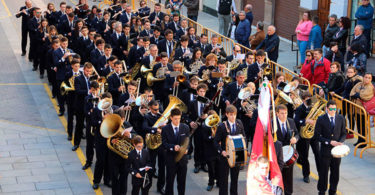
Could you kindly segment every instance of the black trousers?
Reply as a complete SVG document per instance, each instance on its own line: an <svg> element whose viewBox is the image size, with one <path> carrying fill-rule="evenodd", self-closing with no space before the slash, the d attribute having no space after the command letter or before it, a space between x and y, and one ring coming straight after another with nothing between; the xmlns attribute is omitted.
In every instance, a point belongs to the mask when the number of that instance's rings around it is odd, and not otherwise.
<svg viewBox="0 0 375 195"><path fill-rule="evenodd" d="M292 165L288 167L283 167L282 172L283 181L284 185L284 191L285 195L289 195L293 193L293 171L294 165Z"/></svg>
<svg viewBox="0 0 375 195"><path fill-rule="evenodd" d="M237 189L238 187L238 178L240 169L241 168L236 166L230 169L227 159L222 156L220 156L219 165L219 171L220 169L218 176L219 175L218 179L219 185L219 195L227 195L228 193L228 177L230 172L231 185L230 183L230 194L233 195L237 195L238 193Z"/></svg>
<svg viewBox="0 0 375 195"><path fill-rule="evenodd" d="M324 194L327 189L328 181L328 172L331 171L329 181L330 183L329 194L335 194L337 190L337 186L339 181L339 177L341 158L334 158L331 156L321 156L320 161L320 167L318 184L317 189L318 187L319 194Z"/></svg>
<svg viewBox="0 0 375 195"><path fill-rule="evenodd" d="M186 178L187 172L187 162L183 159L176 163L174 160L174 157L170 157L166 159L167 174L166 179L166 187L165 191L166 195L173 195L174 183L175 178L177 175L177 185L178 195L184 195L185 193Z"/></svg>
<svg viewBox="0 0 375 195"><path fill-rule="evenodd" d="M38 51L39 45L38 47L38 42L34 37L34 35L30 34L30 48L29 53L31 57L31 58L33 61L33 66L34 68L38 68L39 62Z"/></svg>
<svg viewBox="0 0 375 195"><path fill-rule="evenodd" d="M139 195L140 190L141 192L141 194L144 195L148 195L149 191L150 187L151 189L152 184L152 180L150 177L150 184L144 188L143 187L143 177L142 179L138 178L135 178L133 175L132 180L136 179L139 181L135 182L131 182L133 183L132 186L132 195Z"/></svg>
<svg viewBox="0 0 375 195"><path fill-rule="evenodd" d="M208 184L209 186L213 186L215 183L215 179L218 183L219 174L221 170L219 168L219 157L214 158L209 160L207 160L208 169L208 173L209 179Z"/></svg>
<svg viewBox="0 0 375 195"><path fill-rule="evenodd" d="M39 47L41 47L39 53L38 52L39 61L38 59L39 63L39 67L40 75L44 75L46 68L46 50L45 52L42 46Z"/></svg>
<svg viewBox="0 0 375 195"><path fill-rule="evenodd" d="M86 116L86 135L86 163L91 164L92 164L94 155L94 148L95 138L91 133L91 129L92 127L89 121L90 120L89 117ZM101 133L99 132L98 132L96 133Z"/></svg>
<svg viewBox="0 0 375 195"><path fill-rule="evenodd" d="M109 155L111 171L112 185L112 195L125 195L127 191L127 189L128 169L126 160L121 157L115 153L111 151L109 151Z"/></svg>
<svg viewBox="0 0 375 195"><path fill-rule="evenodd" d="M75 115L74 104L74 100L70 100L68 101L67 102L67 115L68 113L67 127L68 135L71 136L73 135L73 124L74 116L76 116L76 123L77 121L77 116Z"/></svg>
<svg viewBox="0 0 375 195"><path fill-rule="evenodd" d="M165 151L163 147L161 145L160 147L154 150L149 149L149 151L152 167L153 172L154 172L158 171L157 188L159 190L164 188L165 184L165 178L166 174L165 169ZM158 164L158 168L156 170L156 159L159 159L157 160ZM151 178L151 175L150 176Z"/></svg>
<svg viewBox="0 0 375 195"><path fill-rule="evenodd" d="M59 106L59 110L60 108L59 112L65 112L65 106L64 108L65 104L64 106L65 102L65 98L66 100L65 96L61 95L59 88L60 88L61 84L64 81L58 80L56 80L56 87L53 87L53 89L56 88L57 95L57 99Z"/></svg>
<svg viewBox="0 0 375 195"><path fill-rule="evenodd" d="M96 130L95 139L95 143L96 159L93 183L100 183L104 172L104 183L109 183L111 179L110 169L109 162L109 152L110 152L107 146L106 139L97 134L101 132L97 131Z"/></svg>
<svg viewBox="0 0 375 195"><path fill-rule="evenodd" d="M365 118L364 115L358 114L356 114L356 121L357 129L358 133L359 133L364 136L366 136ZM364 141L366 140L360 137L358 137L358 143L366 142Z"/></svg>
<svg viewBox="0 0 375 195"><path fill-rule="evenodd" d="M302 138L298 141L297 145L297 149L299 154L299 159L301 162L302 167L302 171L303 177L308 177L310 174L310 166L308 158L310 145L312 149L314 154L316 167L318 172L319 172L320 163L319 158L320 158L319 151L319 141L316 139L306 139Z"/></svg>
<svg viewBox="0 0 375 195"><path fill-rule="evenodd" d="M80 110L77 110L76 113L76 125L74 135L74 145L76 146L78 145L79 147L83 133L84 122L85 118L84 112Z"/></svg>
<svg viewBox="0 0 375 195"><path fill-rule="evenodd" d="M27 25L26 27L22 27L22 32L21 45L22 53L26 53L27 39L28 32Z"/></svg>
<svg viewBox="0 0 375 195"><path fill-rule="evenodd" d="M197 132L196 130L193 137L194 145L194 166L196 167L200 167L204 165L205 163L204 151L204 147L203 142L204 144L203 136L201 132L202 132L202 129L197 129Z"/></svg>

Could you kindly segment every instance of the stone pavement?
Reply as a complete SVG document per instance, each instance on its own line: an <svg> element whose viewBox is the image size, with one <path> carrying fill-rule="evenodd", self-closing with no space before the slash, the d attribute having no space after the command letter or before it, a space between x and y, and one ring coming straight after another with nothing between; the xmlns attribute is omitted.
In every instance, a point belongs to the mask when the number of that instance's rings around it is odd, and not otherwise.
<svg viewBox="0 0 375 195"><path fill-rule="evenodd" d="M0 194L102 194L111 194L110 189L101 185L101 191L93 192L89 178L93 178L91 170L84 173L81 169L83 158L82 154L85 150L85 140L78 153L71 151L71 143L67 142L64 126L66 121L57 117L55 106L51 101L49 91L45 84L47 79L40 80L37 72L31 72L32 65L25 58L20 56L20 20L12 17L0 19L0 45L3 45L0 49L0 106L1 110L0 119ZM372 166L375 162L375 152L367 149L363 159L353 156L353 152L342 160L339 189L342 194L369 194L375 192L374 181L375 170ZM210 193L205 191L208 178L207 173L201 172L197 174L193 173L193 163L191 159L188 170L186 193L199 195L219 193L217 187ZM311 177L311 184L306 184L302 181L301 170L295 165L294 172L294 194L308 195L317 193L316 188L317 181ZM290 45L282 41L282 47L280 55L280 63L294 65L293 53L290 53ZM217 19L201 12L198 21L214 30ZM245 194L246 170L240 172L239 187L239 195ZM18 9L22 1L4 1L13 14ZM39 7L45 8L48 0L31 0ZM310 161L313 173L316 173L313 154L310 154ZM5 5L0 3L0 14L6 13ZM154 184L149 194L157 194ZM350 140L346 143L353 149L352 144L355 140ZM130 185L131 181L129 176L128 185L128 194L131 189ZM51 0L57 5L61 1ZM71 6L73 1L67 1Z"/></svg>

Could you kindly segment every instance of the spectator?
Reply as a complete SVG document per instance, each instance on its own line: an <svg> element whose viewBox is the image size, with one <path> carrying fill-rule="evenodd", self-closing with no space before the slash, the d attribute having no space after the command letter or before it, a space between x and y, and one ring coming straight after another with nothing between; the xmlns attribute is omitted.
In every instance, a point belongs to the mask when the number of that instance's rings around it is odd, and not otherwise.
<svg viewBox="0 0 375 195"><path fill-rule="evenodd" d="M332 96L335 94L336 94L340 95L342 92L342 87L344 83L344 79L345 79L343 74L341 71L341 65L337 62L332 62L330 66L330 72L327 84L325 86L324 84L322 88L320 91L320 95L329 93L330 96Z"/></svg>
<svg viewBox="0 0 375 195"><path fill-rule="evenodd" d="M171 15L177 14L180 15L180 10L183 3L183 1L181 0L169 0L169 3L166 8L170 8L171 10Z"/></svg>
<svg viewBox="0 0 375 195"><path fill-rule="evenodd" d="M257 32L249 37L250 45L250 47L253 51L265 38L265 34L263 28L264 30L264 25L263 23L259 21L257 24Z"/></svg>
<svg viewBox="0 0 375 195"><path fill-rule="evenodd" d="M185 0L187 1L183 4L187 7L187 14L188 18L194 21L197 21L198 17L199 9L199 0Z"/></svg>
<svg viewBox="0 0 375 195"><path fill-rule="evenodd" d="M362 0L362 5L358 7L357 12L356 10L355 16L358 20L357 23L358 25L362 25L364 27L364 31L363 33L365 36L367 40L367 50L369 53L371 46L371 36L370 38L371 33L371 29L373 24L373 20L374 10L373 6L371 5L369 0ZM368 53L365 54L368 55Z"/></svg>
<svg viewBox="0 0 375 195"><path fill-rule="evenodd" d="M247 47L249 47L248 39L250 35L250 29L251 29L249 21L246 18L245 12L243 11L242 10L239 14L239 16L240 22L239 22L235 32L235 36L236 40L238 43L243 45Z"/></svg>
<svg viewBox="0 0 375 195"><path fill-rule="evenodd" d="M319 19L316 15L314 18L313 16L312 24L313 26L310 33L309 40L310 45L310 49L314 49L321 48L321 45L323 40L322 35L322 31L319 25L318 24Z"/></svg>
<svg viewBox="0 0 375 195"><path fill-rule="evenodd" d="M310 84L314 83L313 82L313 74L312 69L314 65L314 60L313 55L314 51L312 50L306 50L306 54L305 52L306 58L304 64L302 66L300 73L302 76L308 80L309 80Z"/></svg>
<svg viewBox="0 0 375 195"><path fill-rule="evenodd" d="M346 77L345 81L343 85L343 92L341 95L343 98L349 100L350 98L350 93L352 89L358 82L362 82L363 80L362 76L357 75L357 71L355 67L351 66L349 66L346 71ZM350 106L350 103L346 101L343 101L343 116L347 116L349 124L349 128L353 130L354 130L355 120L355 116L352 110L349 106ZM350 132L349 132L347 136L347 139L352 138L355 136Z"/></svg>
<svg viewBox="0 0 375 195"><path fill-rule="evenodd" d="M234 14L233 16L232 14L232 21L229 29L228 29L229 31L227 35L229 37L233 40L235 40L235 34L239 21L240 21L239 18L238 14Z"/></svg>
<svg viewBox="0 0 375 195"><path fill-rule="evenodd" d="M325 31L323 39L323 57L329 49L330 45L330 43L332 40L333 35L334 35L338 32L339 28L337 25L337 15L333 14L329 17L329 22Z"/></svg>
<svg viewBox="0 0 375 195"><path fill-rule="evenodd" d="M303 20L300 20L295 30L295 32L297 35L297 42L300 53L301 58L301 62L302 64L305 60L305 52L308 47L309 36L312 28L312 24L310 14L310 12L304 12L302 19Z"/></svg>
<svg viewBox="0 0 375 195"><path fill-rule="evenodd" d="M350 96L357 105L362 106L362 101L368 101L372 99L374 95L374 87L372 83L372 74L367 72L364 76L363 81L356 84L353 88L350 93ZM366 137L365 117L363 112L358 108L354 108L356 119L358 134L359 132L362 136ZM353 145L356 146L366 141L362 137L358 136L358 141ZM365 147L365 144L358 146L358 148L362 148Z"/></svg>
<svg viewBox="0 0 375 195"><path fill-rule="evenodd" d="M251 26L253 21L252 6L251 4L247 4L244 8L244 10L246 14L246 19L249 21L250 25L250 36L251 34Z"/></svg>
<svg viewBox="0 0 375 195"><path fill-rule="evenodd" d="M264 51L268 53L268 58L273 61L276 62L277 62L279 51L279 44L280 40L277 34L276 33L276 27L272 25L271 24L268 28L267 35L265 39L256 47L256 50L264 48Z"/></svg>
<svg viewBox="0 0 375 195"><path fill-rule="evenodd" d="M362 52L361 54L360 49L361 51L360 47L362 47L358 44L353 44L355 45L351 46L351 51L353 55L353 57L349 62L349 66L352 66L356 68L357 70L359 75L363 76L366 71L367 59L367 58L366 54Z"/></svg>
<svg viewBox="0 0 375 195"><path fill-rule="evenodd" d="M348 34L351 24L350 19L347 17L341 17L339 21L338 25L340 28L338 32L333 36L332 41L336 42L338 43L338 47L340 51L343 55L346 53L346 47Z"/></svg>
<svg viewBox="0 0 375 195"><path fill-rule="evenodd" d="M235 2L234 0L217 0L217 8L219 24L219 33L223 35L227 32L228 32L228 28L231 20L231 12L237 13L236 9Z"/></svg>
<svg viewBox="0 0 375 195"><path fill-rule="evenodd" d="M344 67L344 58L343 54L339 51L338 46L339 45L335 42L331 42L330 50L326 53L325 58L327 58L331 63L335 62L339 62L339 63L341 67L341 71L344 72L345 68Z"/></svg>
<svg viewBox="0 0 375 195"><path fill-rule="evenodd" d="M330 61L323 57L322 49L315 49L314 52L314 65L312 69L312 80L313 80L312 84L317 84L321 86L322 86L325 84L327 84L329 76L330 70Z"/></svg>
<svg viewBox="0 0 375 195"><path fill-rule="evenodd" d="M364 53L367 55L368 53L367 48L367 43L368 43L366 38L363 34L364 29L362 25L357 25L354 30L354 37L351 42L349 47L347 49L349 53L348 52L347 59L345 59L349 61L352 59L353 55L352 51L351 53L351 48L352 46L357 44L361 48L356 48L359 53Z"/></svg>

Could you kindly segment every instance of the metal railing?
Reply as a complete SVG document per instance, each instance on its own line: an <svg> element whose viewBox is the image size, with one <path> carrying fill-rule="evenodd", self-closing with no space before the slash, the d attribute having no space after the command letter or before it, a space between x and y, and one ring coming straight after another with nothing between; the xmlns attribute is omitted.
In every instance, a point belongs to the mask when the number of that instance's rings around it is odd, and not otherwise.
<svg viewBox="0 0 375 195"><path fill-rule="evenodd" d="M336 94L332 96L328 94L327 97L328 100L334 100L336 103L339 110L344 117L345 115L346 123L346 129L349 133L353 134L359 138L366 140L364 142L356 145L354 149L354 155L355 157L360 146L365 145L365 147L360 150L360 158L362 158L364 151L370 148L375 148L375 143L372 142L370 126L370 117L364 108L364 107L357 104ZM320 85L312 84L313 94L319 94L319 90L322 89ZM357 130L354 129L355 125Z"/></svg>
<svg viewBox="0 0 375 195"><path fill-rule="evenodd" d="M296 34L293 34L291 37L291 42L292 40L291 47L291 51L295 51L296 53L296 66L300 65L299 64L298 62L299 60L299 56L298 58L299 54L299 49L298 47L294 47L294 43L295 44L297 45L297 41ZM300 62L303 63L305 62Z"/></svg>

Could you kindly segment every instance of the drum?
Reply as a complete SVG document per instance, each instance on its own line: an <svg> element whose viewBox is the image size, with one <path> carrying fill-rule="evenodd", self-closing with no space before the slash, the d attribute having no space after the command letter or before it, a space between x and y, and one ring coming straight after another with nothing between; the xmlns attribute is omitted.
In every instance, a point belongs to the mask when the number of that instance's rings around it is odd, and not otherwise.
<svg viewBox="0 0 375 195"><path fill-rule="evenodd" d="M285 165L286 166L290 166L294 164L297 160L299 156L299 155L296 149L295 149L291 146L289 145L287 145L282 147L283 153L283 158Z"/></svg>
<svg viewBox="0 0 375 195"><path fill-rule="evenodd" d="M238 135L232 136L228 135L226 139L226 152L228 156L228 163L231 168L232 168L235 166L243 166L246 164L247 160L247 152L246 143L244 138L242 135Z"/></svg>
<svg viewBox="0 0 375 195"><path fill-rule="evenodd" d="M341 158L346 156L350 153L350 149L347 145L341 144L343 145L339 145L332 148L331 153L334 158Z"/></svg>

